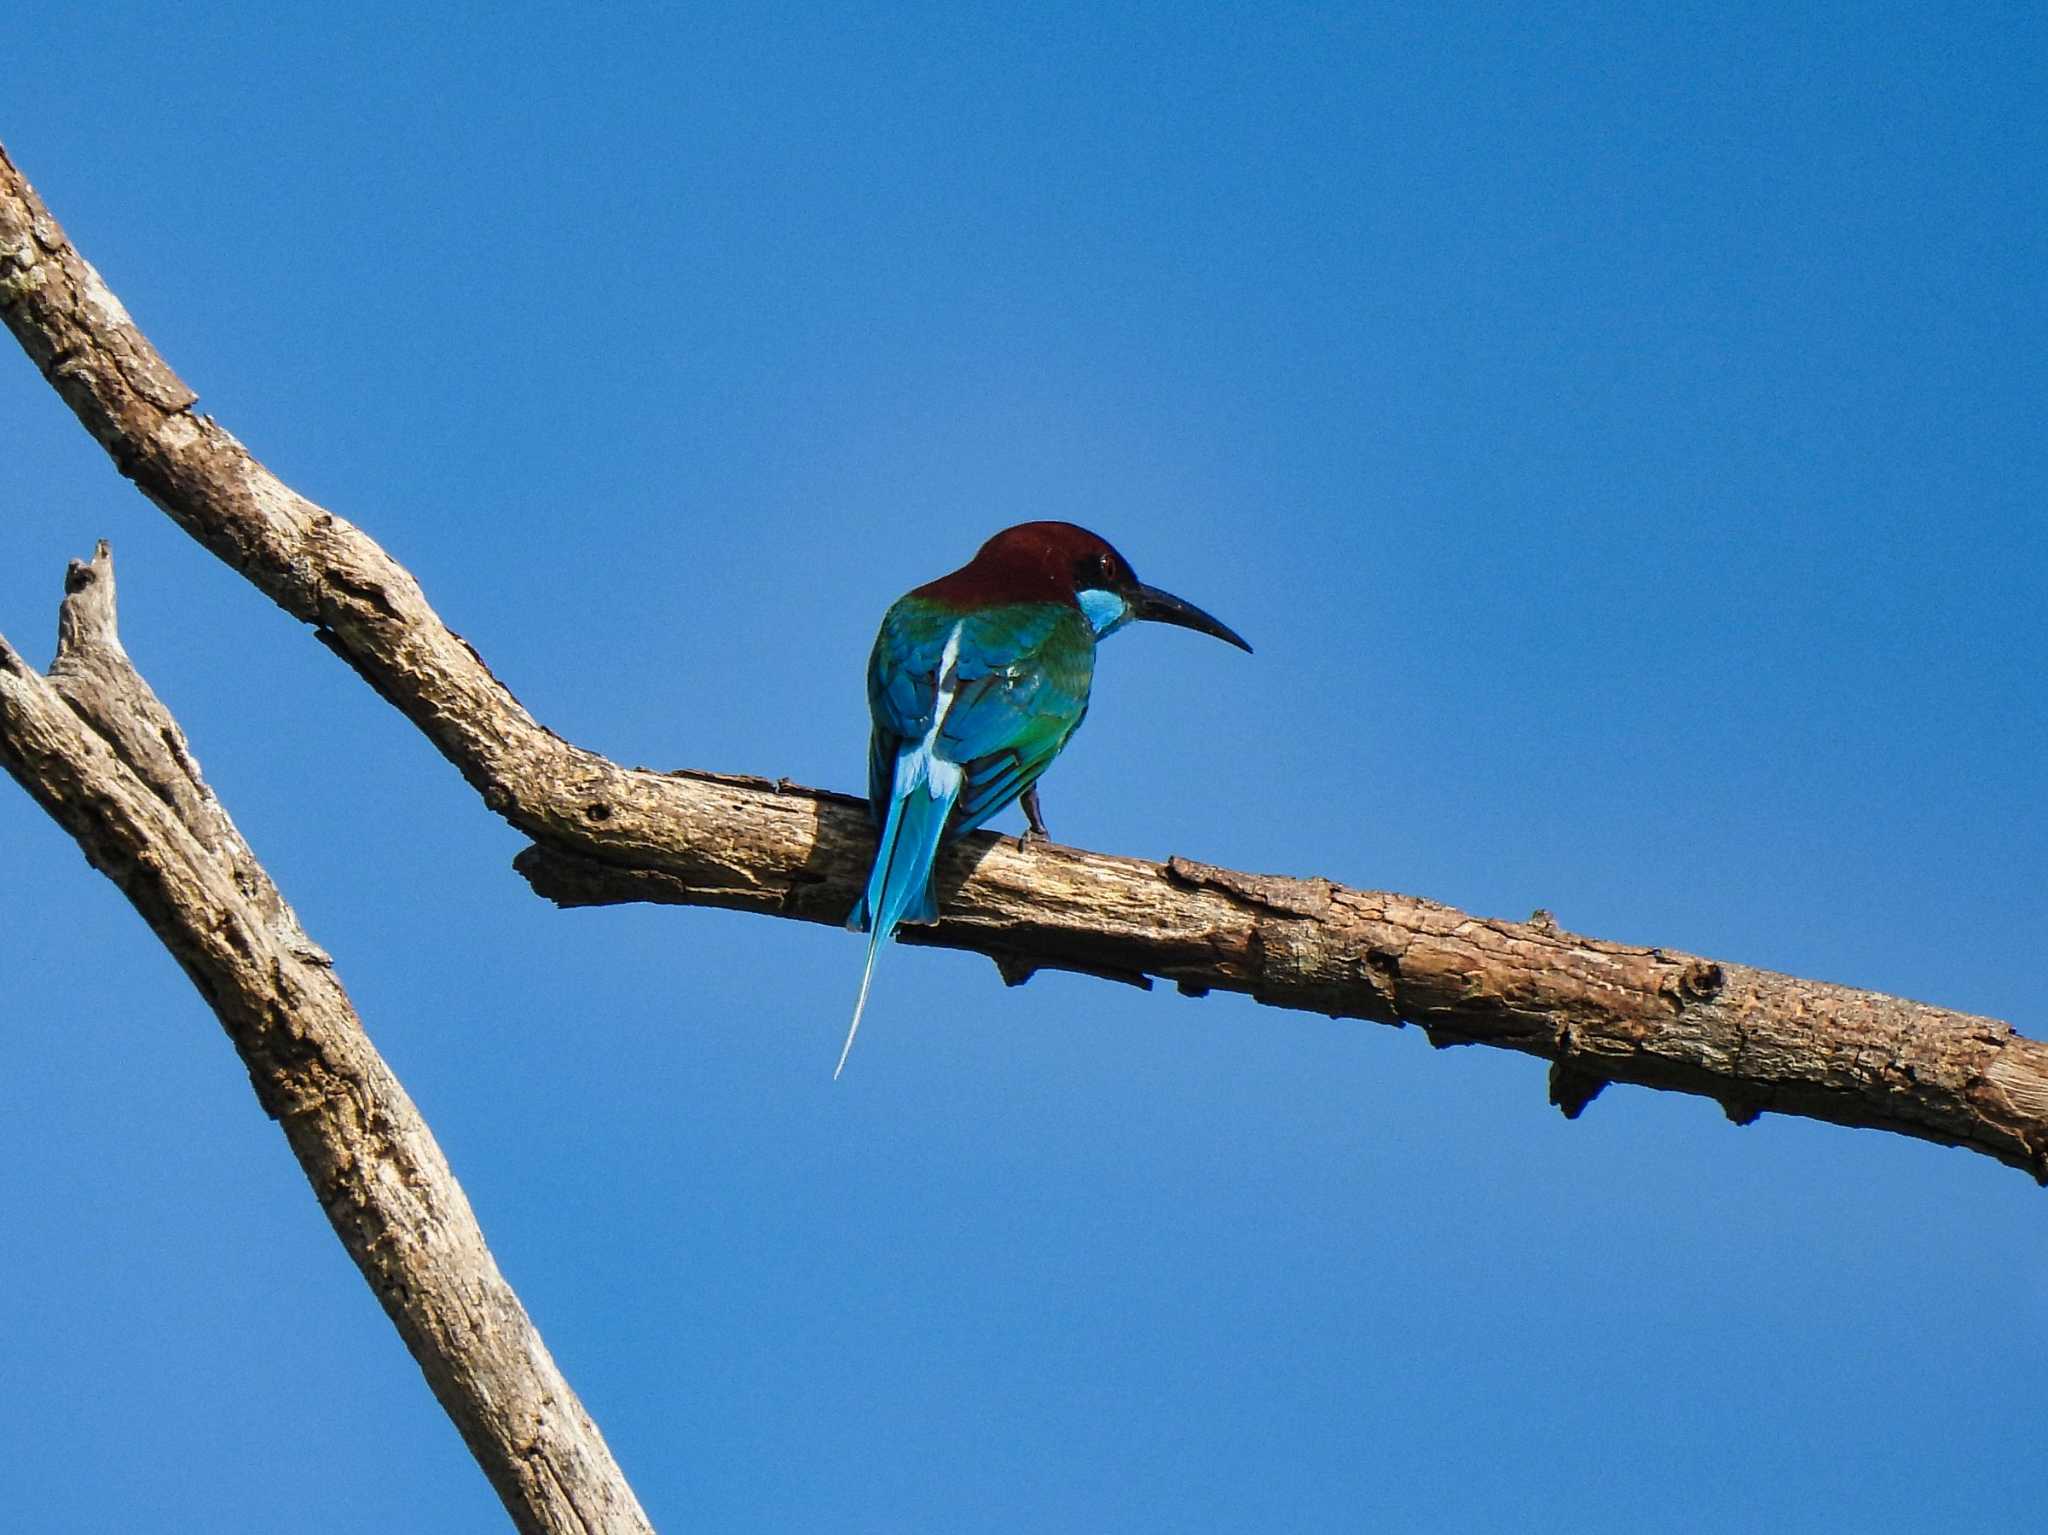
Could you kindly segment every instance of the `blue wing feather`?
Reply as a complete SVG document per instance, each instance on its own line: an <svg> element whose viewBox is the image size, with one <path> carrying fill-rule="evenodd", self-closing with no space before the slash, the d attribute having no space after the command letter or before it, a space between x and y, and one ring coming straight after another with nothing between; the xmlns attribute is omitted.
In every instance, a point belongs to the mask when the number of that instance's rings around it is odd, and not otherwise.
<svg viewBox="0 0 2048 1535"><path fill-rule="evenodd" d="M1062 603L1010 604L963 615L915 595L900 600L885 617L871 657L868 682L873 727L869 761L870 808L881 835L866 889L847 924L870 935L859 1001L839 1063L842 1070L863 1011L879 946L901 922L934 922L938 914L930 879L938 848L1004 809L1037 780L1085 717L1092 676L1094 633L1078 609Z"/></svg>

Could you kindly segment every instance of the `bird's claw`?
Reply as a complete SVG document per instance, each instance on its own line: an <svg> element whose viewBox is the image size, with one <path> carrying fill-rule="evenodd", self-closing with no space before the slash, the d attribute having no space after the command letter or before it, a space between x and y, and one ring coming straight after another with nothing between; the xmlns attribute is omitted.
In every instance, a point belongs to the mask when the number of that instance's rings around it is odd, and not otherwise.
<svg viewBox="0 0 2048 1535"><path fill-rule="evenodd" d="M1019 803L1027 821L1027 830L1019 836L1019 850L1028 848L1034 844L1050 844L1050 839L1044 822L1035 782L1021 794Z"/></svg>

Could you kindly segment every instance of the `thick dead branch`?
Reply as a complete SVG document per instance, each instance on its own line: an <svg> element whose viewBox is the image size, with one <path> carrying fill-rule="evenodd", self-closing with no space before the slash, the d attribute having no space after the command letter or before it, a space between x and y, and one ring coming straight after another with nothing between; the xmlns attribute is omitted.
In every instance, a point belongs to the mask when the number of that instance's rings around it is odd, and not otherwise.
<svg viewBox="0 0 2048 1535"><path fill-rule="evenodd" d="M46 681L0 638L0 761L133 902L218 1016L246 1066L262 1108L277 1119L331 1223L521 1530L536 1532L646 1531L651 1529L602 1439L496 1266L467 1201L421 1116L366 1036L328 956L310 939L202 779L178 726L128 660L117 636L111 559L103 542L90 565L74 561L65 588L58 655Z"/></svg>
<svg viewBox="0 0 2048 1535"><path fill-rule="evenodd" d="M1574 1115L1610 1080L1712 1096L1740 1123L1768 1110L1899 1132L1978 1150L2048 1180L2048 1048L1995 1021L1859 991L1561 933L1554 924L1489 921L1410 897L1226 871L1179 859L1162 865L1050 846L1025 849L983 833L959 846L940 865L944 923L910 938L989 953L1012 982L1048 966L1125 979L1169 977L1186 993L1233 989L1271 1005L1427 1027L1436 1042L1497 1044L1552 1060L1554 1101ZM787 785L690 771L666 775L625 769L562 741L537 723L434 613L411 576L361 531L289 490L212 421L189 412L191 399L0 152L0 310L22 345L123 471L190 533L296 616L429 737L496 811L536 841L518 865L541 892L567 905L642 900L715 905L836 924L853 904L873 839L857 801Z"/></svg>

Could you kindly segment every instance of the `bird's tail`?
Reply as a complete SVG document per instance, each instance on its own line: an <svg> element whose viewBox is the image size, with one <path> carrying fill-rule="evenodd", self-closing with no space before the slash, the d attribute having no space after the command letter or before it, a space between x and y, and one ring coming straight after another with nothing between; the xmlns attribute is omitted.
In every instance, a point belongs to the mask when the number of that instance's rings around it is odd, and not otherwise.
<svg viewBox="0 0 2048 1535"><path fill-rule="evenodd" d="M835 1082L842 1072L861 1022L880 946L903 921L926 923L937 920L936 904L931 885L932 868L952 808L959 795L964 776L960 768L922 747L904 752L897 759L890 804L866 891L848 923L857 930L864 925L869 935L861 986L846 1041L834 1073Z"/></svg>

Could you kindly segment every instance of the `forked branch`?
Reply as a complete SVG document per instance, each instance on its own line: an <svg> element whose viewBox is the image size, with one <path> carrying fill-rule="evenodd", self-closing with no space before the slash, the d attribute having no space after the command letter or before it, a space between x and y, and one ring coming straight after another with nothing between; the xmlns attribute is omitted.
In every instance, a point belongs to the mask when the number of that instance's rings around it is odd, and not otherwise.
<svg viewBox="0 0 2048 1535"><path fill-rule="evenodd" d="M104 542L91 563L73 562L62 607L59 653L46 680L0 637L0 762L78 843L91 861L128 896L222 1021L265 1111L276 1119L337 1233L521 1531L631 1534L651 1529L605 1444L495 1264L465 1196L420 1114L369 1040L327 956L309 937L203 780L180 729L127 658L116 632L112 563Z"/></svg>
<svg viewBox="0 0 2048 1535"><path fill-rule="evenodd" d="M1159 864L1057 847L1026 848L980 833L940 861L942 923L913 939L988 953L1012 981L1048 966L1125 979L1170 978L1184 991L1235 990L1270 1005L1426 1027L1435 1041L1500 1045L1552 1061L1552 1100L1574 1115L1610 1080L1712 1096L1740 1123L1768 1110L1903 1133L1981 1151L2048 1181L2048 1047L1997 1022L1885 996L1563 933L1552 923L1484 920L1424 900L1309 881L1236 873L1181 859ZM860 805L844 796L752 779L626 769L562 741L535 721L431 609L413 578L364 533L286 488L225 431L206 418L0 151L0 311L23 346L123 472L185 529L296 616L421 729L496 811L535 841L517 864L540 892L568 905L640 900L713 905L836 924L853 905L873 839Z"/></svg>

